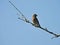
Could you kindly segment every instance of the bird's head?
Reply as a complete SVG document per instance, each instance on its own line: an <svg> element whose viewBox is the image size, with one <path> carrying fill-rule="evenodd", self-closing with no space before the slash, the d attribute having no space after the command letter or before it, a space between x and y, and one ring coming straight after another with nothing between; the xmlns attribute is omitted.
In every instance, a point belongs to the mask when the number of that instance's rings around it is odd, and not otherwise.
<svg viewBox="0 0 60 45"><path fill-rule="evenodd" d="M38 16L36 15L38 14L33 14L34 17Z"/></svg>

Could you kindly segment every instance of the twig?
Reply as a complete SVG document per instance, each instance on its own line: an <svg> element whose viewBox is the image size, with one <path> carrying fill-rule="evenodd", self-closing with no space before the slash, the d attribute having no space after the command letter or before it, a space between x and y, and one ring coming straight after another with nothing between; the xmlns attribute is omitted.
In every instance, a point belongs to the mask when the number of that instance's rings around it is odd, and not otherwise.
<svg viewBox="0 0 60 45"><path fill-rule="evenodd" d="M54 38L60 37L60 34L56 34L50 31L46 28L40 27L38 27L28 20L18 8L16 8L16 7L10 0L9 3L12 3L10 4L21 14L18 14L18 15L22 14L20 15L24 18L19 18L21 17L17 18L27 23L29 23L36 27L41 29L55 36L51 38L53 39Z"/></svg>
<svg viewBox="0 0 60 45"><path fill-rule="evenodd" d="M26 19L22 12L17 8L16 7L11 1L8 2L19 12L22 16L23 17Z"/></svg>

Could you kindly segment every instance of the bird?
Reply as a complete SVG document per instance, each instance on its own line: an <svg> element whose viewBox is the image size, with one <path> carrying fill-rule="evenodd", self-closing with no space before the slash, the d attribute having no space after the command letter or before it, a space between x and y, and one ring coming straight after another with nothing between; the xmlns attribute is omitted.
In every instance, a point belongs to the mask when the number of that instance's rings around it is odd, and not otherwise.
<svg viewBox="0 0 60 45"><path fill-rule="evenodd" d="M33 14L32 19L32 23L33 21L34 26L39 27L41 27L37 18L37 14Z"/></svg>

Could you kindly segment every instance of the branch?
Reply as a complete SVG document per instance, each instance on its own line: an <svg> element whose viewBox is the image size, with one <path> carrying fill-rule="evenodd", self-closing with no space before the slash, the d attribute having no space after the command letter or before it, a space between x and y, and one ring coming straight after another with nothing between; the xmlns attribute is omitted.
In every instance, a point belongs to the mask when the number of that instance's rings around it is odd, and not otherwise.
<svg viewBox="0 0 60 45"><path fill-rule="evenodd" d="M41 29L49 33L50 34L54 35L55 36L51 38L54 39L52 38L56 38L60 37L60 34L57 34L50 31L46 28L40 27L38 27L27 19L19 9L17 8L16 7L10 0L9 3L20 13L19 15L18 13L19 17L21 13L22 18L18 17L20 18L17 18L27 23L29 23L33 26Z"/></svg>

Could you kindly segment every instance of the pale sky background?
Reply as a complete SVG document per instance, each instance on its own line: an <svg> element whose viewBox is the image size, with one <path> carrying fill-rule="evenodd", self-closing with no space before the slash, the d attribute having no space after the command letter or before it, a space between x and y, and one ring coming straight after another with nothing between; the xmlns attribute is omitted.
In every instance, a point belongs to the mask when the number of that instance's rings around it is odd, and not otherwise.
<svg viewBox="0 0 60 45"><path fill-rule="evenodd" d="M24 22L20 20L19 20L17 15L18 11L16 11L16 9L10 4L8 0L0 0L0 45L60 45L60 38L52 39L50 39L54 36L40 29L35 28L35 27L30 24ZM42 27L45 27L49 29L49 31L51 31L55 33L60 34L60 0L9 0L25 15L32 23L31 19L32 15L32 14L36 13L38 15L38 19Z"/></svg>

